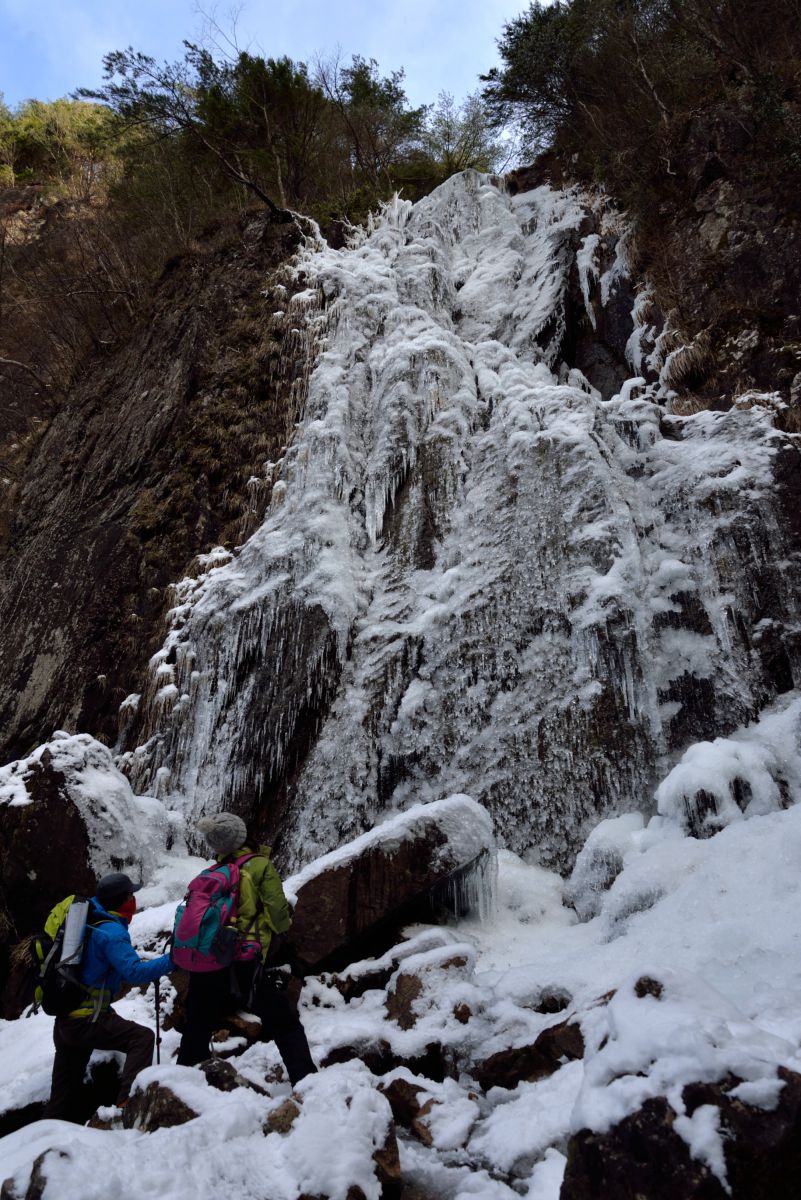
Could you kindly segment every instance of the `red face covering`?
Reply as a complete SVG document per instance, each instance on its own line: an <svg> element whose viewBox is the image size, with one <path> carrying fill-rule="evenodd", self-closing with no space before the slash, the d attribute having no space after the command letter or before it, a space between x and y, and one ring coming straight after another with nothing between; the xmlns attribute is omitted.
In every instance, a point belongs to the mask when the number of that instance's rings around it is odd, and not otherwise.
<svg viewBox="0 0 801 1200"><path fill-rule="evenodd" d="M132 894L121 903L115 906L114 911L123 918L128 925L136 911L136 897Z"/></svg>

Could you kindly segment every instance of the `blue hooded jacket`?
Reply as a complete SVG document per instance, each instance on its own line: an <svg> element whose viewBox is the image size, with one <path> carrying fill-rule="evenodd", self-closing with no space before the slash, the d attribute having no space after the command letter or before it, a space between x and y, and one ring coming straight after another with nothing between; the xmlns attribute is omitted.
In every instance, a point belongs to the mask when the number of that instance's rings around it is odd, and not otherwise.
<svg viewBox="0 0 801 1200"><path fill-rule="evenodd" d="M105 910L96 897L92 897L84 952L81 965L81 982L92 990L94 1001L86 1006L86 1011L90 1013L98 1002L101 1008L107 1007L123 983L138 985L150 983L170 971L172 966L169 954L164 954L153 960L141 960L132 945L127 925L123 919ZM69 1015L84 1015L83 1009Z"/></svg>

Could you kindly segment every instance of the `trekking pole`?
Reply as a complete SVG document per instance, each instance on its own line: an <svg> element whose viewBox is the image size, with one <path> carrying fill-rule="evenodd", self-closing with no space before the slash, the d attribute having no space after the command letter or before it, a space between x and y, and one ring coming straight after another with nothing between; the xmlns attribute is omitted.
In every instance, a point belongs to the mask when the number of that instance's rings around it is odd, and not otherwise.
<svg viewBox="0 0 801 1200"><path fill-rule="evenodd" d="M160 1016L160 987L159 980L155 980L155 1012L156 1034L156 1056L157 1064L160 1065L160 1051L161 1041Z"/></svg>

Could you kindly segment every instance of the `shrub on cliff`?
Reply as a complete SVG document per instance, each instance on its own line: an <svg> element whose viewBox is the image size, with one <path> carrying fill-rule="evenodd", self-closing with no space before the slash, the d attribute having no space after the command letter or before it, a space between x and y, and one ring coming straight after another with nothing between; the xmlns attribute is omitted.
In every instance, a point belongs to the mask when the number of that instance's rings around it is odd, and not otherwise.
<svg viewBox="0 0 801 1200"><path fill-rule="evenodd" d="M783 175L801 170L801 81L798 70L801 42L798 4L793 0L769 0L761 5L734 0L560 0L549 6L537 1L506 26L499 46L503 65L485 76L485 96L498 121L519 121L530 153L550 147L581 177L602 181L627 205L642 215L656 193L681 188L681 168L677 163L691 127L720 107L736 112L743 139L753 154L753 171Z"/></svg>

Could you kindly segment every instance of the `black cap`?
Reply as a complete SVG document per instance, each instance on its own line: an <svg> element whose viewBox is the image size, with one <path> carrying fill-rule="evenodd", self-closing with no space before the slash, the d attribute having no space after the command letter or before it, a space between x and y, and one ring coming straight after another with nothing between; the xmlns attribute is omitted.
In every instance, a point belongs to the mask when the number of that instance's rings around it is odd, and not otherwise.
<svg viewBox="0 0 801 1200"><path fill-rule="evenodd" d="M98 901L106 908L134 893L141 889L142 884L134 884L127 874L120 872L113 872L105 875L98 882L95 894Z"/></svg>

